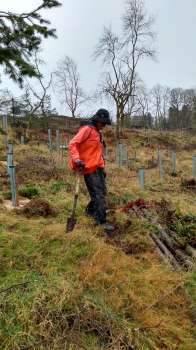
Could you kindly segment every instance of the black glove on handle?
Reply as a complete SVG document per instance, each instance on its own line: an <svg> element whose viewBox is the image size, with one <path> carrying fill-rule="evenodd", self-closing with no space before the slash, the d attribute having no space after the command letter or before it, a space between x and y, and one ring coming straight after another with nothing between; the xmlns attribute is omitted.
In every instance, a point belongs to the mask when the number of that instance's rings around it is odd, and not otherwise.
<svg viewBox="0 0 196 350"><path fill-rule="evenodd" d="M79 159L75 161L75 163L77 170L82 171L85 167L85 163L81 160Z"/></svg>

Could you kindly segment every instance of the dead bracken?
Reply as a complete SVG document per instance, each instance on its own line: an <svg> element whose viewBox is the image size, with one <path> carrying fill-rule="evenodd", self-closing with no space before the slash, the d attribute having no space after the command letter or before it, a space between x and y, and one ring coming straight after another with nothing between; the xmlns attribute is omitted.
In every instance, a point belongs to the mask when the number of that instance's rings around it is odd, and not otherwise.
<svg viewBox="0 0 196 350"><path fill-rule="evenodd" d="M133 210L137 208L138 209L145 209L150 208L150 203L141 198L138 199L133 201L128 202L122 209L121 207L121 211L127 213L131 210Z"/></svg>

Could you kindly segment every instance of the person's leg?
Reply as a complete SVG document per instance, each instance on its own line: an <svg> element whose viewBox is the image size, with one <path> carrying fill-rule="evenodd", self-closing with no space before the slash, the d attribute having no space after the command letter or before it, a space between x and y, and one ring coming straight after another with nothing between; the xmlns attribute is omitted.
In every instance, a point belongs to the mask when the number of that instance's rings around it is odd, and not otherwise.
<svg viewBox="0 0 196 350"><path fill-rule="evenodd" d="M91 200L86 207L85 212L87 216L91 216L94 217L95 213L95 206L93 201Z"/></svg>
<svg viewBox="0 0 196 350"><path fill-rule="evenodd" d="M105 177L104 169L100 168L99 167L96 171L96 172L86 175L85 176L85 182L88 190L91 197L91 201L87 207L92 208L93 208L94 211L92 216L93 216L98 224L104 225L105 232L108 234L112 233L115 229L113 225L106 223L106 193L107 193Z"/></svg>
<svg viewBox="0 0 196 350"><path fill-rule="evenodd" d="M85 183L91 199L87 206L85 210L86 214L90 216L94 216L95 212L95 201L96 201L95 197L95 192L93 187L92 174L85 174L84 177Z"/></svg>
<svg viewBox="0 0 196 350"><path fill-rule="evenodd" d="M106 192L105 178L104 174L103 169L99 168L96 171L90 174L85 175L84 177L87 188L90 195L91 199L90 203L87 205L86 212L89 215L94 216L97 222L102 224L106 222L106 198L105 200Z"/></svg>
<svg viewBox="0 0 196 350"><path fill-rule="evenodd" d="M104 171L102 168L98 168L97 171L97 177L95 182L96 194L96 202L97 206L96 213L96 219L98 223L102 224L106 223L106 193L107 193L105 177Z"/></svg>

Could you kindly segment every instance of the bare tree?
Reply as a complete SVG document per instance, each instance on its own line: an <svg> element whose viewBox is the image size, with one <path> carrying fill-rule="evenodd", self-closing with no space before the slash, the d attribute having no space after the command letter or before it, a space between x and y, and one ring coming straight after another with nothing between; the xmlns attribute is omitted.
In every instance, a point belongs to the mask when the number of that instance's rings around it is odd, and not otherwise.
<svg viewBox="0 0 196 350"><path fill-rule="evenodd" d="M177 128L181 127L182 128L181 118L181 114L180 112L183 106L184 102L184 93L183 89L178 87L178 88L171 89L170 94L170 101L169 120L169 124L170 128Z"/></svg>
<svg viewBox="0 0 196 350"><path fill-rule="evenodd" d="M171 90L170 95L170 101L171 107L172 107L179 111L181 109L184 102L184 92L182 88L175 88Z"/></svg>
<svg viewBox="0 0 196 350"><path fill-rule="evenodd" d="M181 129L193 127L195 125L196 117L196 91L193 89L189 89L175 88L171 90L170 99L170 127L178 129L181 128Z"/></svg>
<svg viewBox="0 0 196 350"><path fill-rule="evenodd" d="M138 90L137 97L137 103L139 110L139 115L140 115L142 119L142 123L145 128L148 127L149 127L149 122L148 118L149 114L149 93L145 87L145 86L142 85Z"/></svg>
<svg viewBox="0 0 196 350"><path fill-rule="evenodd" d="M125 13L123 17L123 32L122 38L112 32L111 28L104 28L104 31L95 51L95 58L102 57L103 59L103 63L108 67L108 71L105 74L104 82L102 82L102 86L103 92L114 100L116 107L116 116L117 120L116 127L116 135L119 139L124 124L125 112L125 108L127 104L134 101L133 97L136 84L138 78L137 73L138 63L145 57L154 57L154 51L150 46L149 42L154 38L154 34L152 30L153 18L148 16L145 11L143 0L128 0Z"/></svg>
<svg viewBox="0 0 196 350"><path fill-rule="evenodd" d="M161 86L162 85L156 84L151 91L151 100L154 111L155 119L155 127L160 129L165 127L167 122L169 105L170 101L170 88Z"/></svg>
<svg viewBox="0 0 196 350"><path fill-rule="evenodd" d="M10 114L11 112L11 104L12 96L11 92L7 89L1 89L0 92L0 114Z"/></svg>
<svg viewBox="0 0 196 350"><path fill-rule="evenodd" d="M28 80L24 88L25 93L24 94L24 100L26 108L31 116L32 116L38 113L38 112L45 116L47 115L48 103L50 97L48 93L52 83L53 74L51 73L47 82L45 80L42 75L40 66L46 63L39 57L39 55L37 51L34 56L34 65L36 69L38 85L34 85L34 87Z"/></svg>
<svg viewBox="0 0 196 350"><path fill-rule="evenodd" d="M118 36L115 35L110 28L104 28L103 36L101 38L95 52L95 57L103 56L104 63L109 64L111 69L104 74L104 81L102 81L102 85L101 89L105 95L111 97L115 101L116 109L116 119L117 117L116 132L118 138L119 138L123 122L124 109L132 93L133 88L133 84L131 84L132 72L127 63L125 57L121 58L122 43L120 43Z"/></svg>
<svg viewBox="0 0 196 350"><path fill-rule="evenodd" d="M0 114L4 114L12 116L12 120L13 124L13 126L16 122L15 116L20 114L23 107L23 98L14 96L11 91L10 91L7 89L2 89L4 90L0 90Z"/></svg>
<svg viewBox="0 0 196 350"><path fill-rule="evenodd" d="M72 117L76 117L78 110L79 106L85 102L87 98L83 90L80 85L80 78L77 66L73 59L67 55L63 60L58 63L56 73L55 71L56 83L57 90L60 96L61 103L65 105L70 110Z"/></svg>

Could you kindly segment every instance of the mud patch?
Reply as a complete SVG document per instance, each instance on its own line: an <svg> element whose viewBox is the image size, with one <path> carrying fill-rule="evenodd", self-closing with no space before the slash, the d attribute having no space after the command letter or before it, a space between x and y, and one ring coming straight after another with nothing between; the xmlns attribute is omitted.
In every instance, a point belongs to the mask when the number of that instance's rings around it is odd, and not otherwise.
<svg viewBox="0 0 196 350"><path fill-rule="evenodd" d="M42 199L37 198L33 198L27 205L25 205L23 209L16 212L21 213L24 215L29 218L32 217L43 216L41 217L55 216L56 213L54 209L50 204L50 203Z"/></svg>

